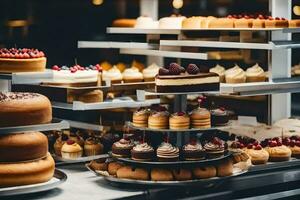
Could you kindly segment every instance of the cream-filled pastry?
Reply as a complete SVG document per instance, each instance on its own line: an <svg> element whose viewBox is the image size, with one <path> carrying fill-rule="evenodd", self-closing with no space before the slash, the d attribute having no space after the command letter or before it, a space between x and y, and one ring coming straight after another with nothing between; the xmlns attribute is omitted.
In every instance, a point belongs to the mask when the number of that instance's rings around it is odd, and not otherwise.
<svg viewBox="0 0 300 200"><path fill-rule="evenodd" d="M109 80L113 83L121 83L123 77L119 69L115 66L112 67L112 68L107 71L103 71L102 75L102 79L103 81L107 81Z"/></svg>
<svg viewBox="0 0 300 200"><path fill-rule="evenodd" d="M219 75L220 79L220 82L223 83L225 82L225 68L222 66L218 64L217 65L209 70L209 72L215 73Z"/></svg>
<svg viewBox="0 0 300 200"><path fill-rule="evenodd" d="M137 68L133 67L126 69L123 73L122 75L123 77L124 82L126 83L135 82L139 82L143 81L143 75Z"/></svg>
<svg viewBox="0 0 300 200"><path fill-rule="evenodd" d="M156 63L152 63L152 64L148 66L148 67L143 70L143 73L144 81L153 81L155 80L155 76L157 75L159 71L159 67Z"/></svg>
<svg viewBox="0 0 300 200"><path fill-rule="evenodd" d="M257 64L251 67L246 70L246 82L264 82L266 79L266 75L263 69Z"/></svg>
<svg viewBox="0 0 300 200"><path fill-rule="evenodd" d="M225 76L226 83L245 83L246 81L246 74L243 69L242 70L239 66L235 65L234 67L227 70L226 69Z"/></svg>
<svg viewBox="0 0 300 200"><path fill-rule="evenodd" d="M158 27L158 21L154 21L151 17L143 16L141 16L137 18L136 23L134 27L134 28L145 29L157 29Z"/></svg>

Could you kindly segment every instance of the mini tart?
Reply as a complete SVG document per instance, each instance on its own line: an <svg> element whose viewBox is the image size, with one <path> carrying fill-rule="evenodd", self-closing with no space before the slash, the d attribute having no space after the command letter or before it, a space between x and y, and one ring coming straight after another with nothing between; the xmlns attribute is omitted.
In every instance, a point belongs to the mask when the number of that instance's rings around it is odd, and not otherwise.
<svg viewBox="0 0 300 200"><path fill-rule="evenodd" d="M200 160L205 159L205 151L201 144L196 142L190 142L190 143L183 146L182 151L182 155L184 160Z"/></svg>
<svg viewBox="0 0 300 200"><path fill-rule="evenodd" d="M141 180L149 180L149 174L147 170L146 169L138 168L134 168L130 166L126 166L119 168L116 173L117 177L120 178L126 179Z"/></svg>
<svg viewBox="0 0 300 200"><path fill-rule="evenodd" d="M170 129L189 129L190 125L190 118L186 113L182 112L179 112L172 114L169 119L169 123Z"/></svg>
<svg viewBox="0 0 300 200"><path fill-rule="evenodd" d="M215 73L219 75L220 79L220 82L223 83L225 82L225 68L222 66L218 64L217 65L209 70L209 72Z"/></svg>
<svg viewBox="0 0 300 200"><path fill-rule="evenodd" d="M212 125L216 126L223 125L227 124L229 121L229 115L227 111L223 109L219 108L218 109L214 109L210 111L211 115L211 121Z"/></svg>
<svg viewBox="0 0 300 200"><path fill-rule="evenodd" d="M178 147L174 147L173 145L169 143L164 142L157 148L156 153L157 151L157 157L159 161L165 162L174 161L178 161L179 159L179 151Z"/></svg>
<svg viewBox="0 0 300 200"><path fill-rule="evenodd" d="M148 127L154 129L167 129L169 126L169 113L166 111L155 111L151 113L148 119Z"/></svg>
<svg viewBox="0 0 300 200"><path fill-rule="evenodd" d="M55 155L60 156L61 156L61 150L64 143L68 140L68 136L64 134L63 135L57 138L55 142L53 148L54 146L54 151Z"/></svg>
<svg viewBox="0 0 300 200"><path fill-rule="evenodd" d="M3 73L23 72L37 72L44 71L46 67L46 63L47 61L46 57L41 57L39 58L20 59L8 58L0 58L0 72Z"/></svg>
<svg viewBox="0 0 300 200"><path fill-rule="evenodd" d="M150 112L150 110L146 108L141 108L139 109L133 113L133 125L137 127L148 127L148 120Z"/></svg>
<svg viewBox="0 0 300 200"><path fill-rule="evenodd" d="M205 18L206 17L198 16L193 16L188 18L187 18L182 21L182 28L185 29L201 29L201 26L202 22Z"/></svg>
<svg viewBox="0 0 300 200"><path fill-rule="evenodd" d="M165 169L161 169L155 168L151 170L151 180L154 181L173 181L174 179L172 172L172 171Z"/></svg>
<svg viewBox="0 0 300 200"><path fill-rule="evenodd" d="M185 169L173 169L172 172L173 176L175 180L180 181L192 180L192 174L191 170Z"/></svg>
<svg viewBox="0 0 300 200"><path fill-rule="evenodd" d="M269 154L269 161L272 162L277 162L286 161L290 160L292 152L287 146L283 145L279 146L271 147L267 147L265 148L266 150Z"/></svg>
<svg viewBox="0 0 300 200"><path fill-rule="evenodd" d="M130 157L131 155L131 149L132 149L134 145L130 140L122 139L117 142L115 142L112 146L112 155L115 157Z"/></svg>
<svg viewBox="0 0 300 200"><path fill-rule="evenodd" d="M155 156L155 152L153 148L153 147L146 143L141 143L143 144L139 144L134 147L133 148L131 151L131 155L133 160L144 161L148 161L153 160L154 156Z"/></svg>
<svg viewBox="0 0 300 200"><path fill-rule="evenodd" d="M191 125L192 128L210 128L211 126L211 115L209 111L207 109L198 107L192 111L191 111L190 115Z"/></svg>
<svg viewBox="0 0 300 200"><path fill-rule="evenodd" d="M263 69L257 64L251 67L246 70L246 82L264 82L266 79L266 75Z"/></svg>
<svg viewBox="0 0 300 200"><path fill-rule="evenodd" d="M205 149L207 157L210 158L215 158L223 156L225 151L225 145L223 141L219 139L215 138L214 137L213 141L211 141L207 143L204 145L204 149Z"/></svg>
<svg viewBox="0 0 300 200"><path fill-rule="evenodd" d="M214 177L217 175L217 171L215 167L213 166L204 166L202 167L198 167L193 169L193 176L197 179L206 179Z"/></svg>
<svg viewBox="0 0 300 200"><path fill-rule="evenodd" d="M266 150L262 148L263 149L257 150L252 148L250 149L246 148L245 151L250 157L251 159L251 163L254 165L266 164L268 162L269 158L269 154Z"/></svg>
<svg viewBox="0 0 300 200"><path fill-rule="evenodd" d="M140 82L144 81L143 80L143 75L137 68L133 67L132 68L126 69L122 74L123 79L125 83Z"/></svg>
<svg viewBox="0 0 300 200"><path fill-rule="evenodd" d="M237 28L252 28L253 24L253 19L240 18L242 19L238 19L234 20L234 27Z"/></svg>
<svg viewBox="0 0 300 200"><path fill-rule="evenodd" d="M246 75L243 69L242 69L238 66L237 65L235 66L234 67L227 70L226 69L225 76L226 83L232 83L230 84L239 83L245 83L246 81Z"/></svg>
<svg viewBox="0 0 300 200"><path fill-rule="evenodd" d="M84 152L86 156L91 156L98 155L103 153L103 148L104 148L102 144L98 142L95 138L89 138L85 141L84 146Z"/></svg>
<svg viewBox="0 0 300 200"><path fill-rule="evenodd" d="M83 152L83 151L80 145L76 143L72 140L68 140L62 147L61 151L62 157L62 158L67 159L76 159L82 156Z"/></svg>

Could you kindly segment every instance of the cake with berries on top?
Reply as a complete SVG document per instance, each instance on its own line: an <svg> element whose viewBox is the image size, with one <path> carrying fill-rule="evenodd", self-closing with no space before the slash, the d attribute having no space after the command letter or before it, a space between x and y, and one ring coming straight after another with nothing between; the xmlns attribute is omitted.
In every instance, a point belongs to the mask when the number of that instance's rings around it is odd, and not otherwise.
<svg viewBox="0 0 300 200"><path fill-rule="evenodd" d="M268 139L267 139L261 142L261 146L265 146L265 150L269 153L269 161L271 162L275 162L286 161L290 160L292 153L292 151L287 146L283 144L282 139L278 137L274 137L276 138Z"/></svg>
<svg viewBox="0 0 300 200"><path fill-rule="evenodd" d="M9 49L5 48L1 48L3 49L0 49L0 73L4 73L25 72L37 72L44 71L46 67L46 58L43 52L36 49L20 48L13 48Z"/></svg>
<svg viewBox="0 0 300 200"><path fill-rule="evenodd" d="M215 91L219 90L220 80L218 75L214 73L202 73L198 66L194 64L189 64L186 69L183 67L175 63L171 63L169 66L159 69L159 73L155 79L156 88L156 92L160 92L164 93L171 92L188 92Z"/></svg>

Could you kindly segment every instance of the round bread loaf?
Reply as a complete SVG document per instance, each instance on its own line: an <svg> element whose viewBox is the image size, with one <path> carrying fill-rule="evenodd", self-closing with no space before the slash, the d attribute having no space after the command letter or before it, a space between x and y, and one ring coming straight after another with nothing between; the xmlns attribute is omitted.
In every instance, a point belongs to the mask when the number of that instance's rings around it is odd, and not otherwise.
<svg viewBox="0 0 300 200"><path fill-rule="evenodd" d="M52 109L51 104L48 98L42 95L35 93L19 93L9 92L7 93L0 93L0 127L11 126L18 126L27 125L42 124L51 122L52 118Z"/></svg>
<svg viewBox="0 0 300 200"><path fill-rule="evenodd" d="M48 148L48 141L47 137L43 134L39 132L28 132L24 133L18 133L10 135L6 135L0 136L0 162L14 162L27 161L39 159L43 158L47 156Z"/></svg>
<svg viewBox="0 0 300 200"><path fill-rule="evenodd" d="M41 183L49 181L52 177L53 177L55 168L55 163L53 159L49 153L48 154L46 158L31 162L16 163L8 164L0 164L0 187L5 187L25 185Z"/></svg>

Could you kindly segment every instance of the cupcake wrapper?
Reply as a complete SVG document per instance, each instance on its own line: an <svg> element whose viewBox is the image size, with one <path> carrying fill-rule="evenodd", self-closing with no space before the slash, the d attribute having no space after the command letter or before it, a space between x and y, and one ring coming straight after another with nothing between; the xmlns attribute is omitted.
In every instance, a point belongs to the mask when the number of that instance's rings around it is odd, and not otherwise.
<svg viewBox="0 0 300 200"><path fill-rule="evenodd" d="M73 153L65 152L61 152L62 156L62 158L67 159L72 159L73 160L78 158L81 157L83 152L81 151L77 152L71 152Z"/></svg>

